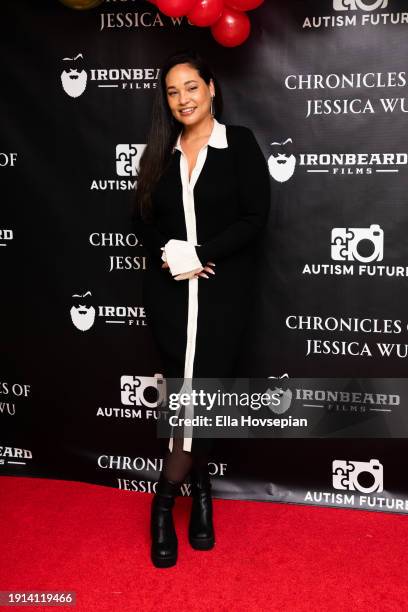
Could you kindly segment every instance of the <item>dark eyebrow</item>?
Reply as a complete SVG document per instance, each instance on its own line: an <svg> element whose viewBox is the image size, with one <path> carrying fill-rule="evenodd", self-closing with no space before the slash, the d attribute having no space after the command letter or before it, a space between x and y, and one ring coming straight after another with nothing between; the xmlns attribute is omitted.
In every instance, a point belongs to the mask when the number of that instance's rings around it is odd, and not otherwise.
<svg viewBox="0 0 408 612"><path fill-rule="evenodd" d="M197 83L197 81L195 80L189 80L184 83L184 85L188 85L190 83ZM173 85L170 85L166 88L168 89L173 88L177 88Z"/></svg>

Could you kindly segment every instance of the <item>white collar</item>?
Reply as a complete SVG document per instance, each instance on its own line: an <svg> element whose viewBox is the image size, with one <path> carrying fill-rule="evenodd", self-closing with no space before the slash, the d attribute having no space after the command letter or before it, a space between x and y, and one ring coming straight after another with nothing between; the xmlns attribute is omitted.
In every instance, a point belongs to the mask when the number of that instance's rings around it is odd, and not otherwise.
<svg viewBox="0 0 408 612"><path fill-rule="evenodd" d="M218 122L214 117L213 119L214 123L212 131L209 139L207 145L217 148L228 148L228 142L226 136L226 125ZM176 149L182 152L180 142L181 140L182 130L179 135L175 146L172 152Z"/></svg>

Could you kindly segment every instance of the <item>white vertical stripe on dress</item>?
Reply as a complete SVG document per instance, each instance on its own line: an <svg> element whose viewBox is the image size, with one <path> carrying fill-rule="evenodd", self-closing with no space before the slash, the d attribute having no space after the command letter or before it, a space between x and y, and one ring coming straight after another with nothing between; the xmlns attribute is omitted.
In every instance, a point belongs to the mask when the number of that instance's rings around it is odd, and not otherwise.
<svg viewBox="0 0 408 612"><path fill-rule="evenodd" d="M180 171L182 186L183 205L186 227L187 241L197 246L197 237L194 195L194 188L206 160L209 145L219 149L228 147L225 125L220 123L214 118L213 128L209 139L206 145L199 150L197 160L189 182L188 161L181 147L181 131L174 149L180 150ZM198 278L188 279L188 303L187 336L184 371L184 382L180 393L191 391L191 380L193 376L193 371L196 343L198 312ZM183 450L191 453L193 427L184 426L183 439ZM194 407L190 404L185 407L185 418L194 418ZM169 450L173 450L173 434L169 440Z"/></svg>

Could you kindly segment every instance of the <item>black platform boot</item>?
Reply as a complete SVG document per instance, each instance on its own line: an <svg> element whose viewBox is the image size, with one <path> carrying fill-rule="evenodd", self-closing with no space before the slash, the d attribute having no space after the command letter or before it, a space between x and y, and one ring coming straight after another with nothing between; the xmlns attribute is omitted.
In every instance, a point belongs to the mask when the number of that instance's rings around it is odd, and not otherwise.
<svg viewBox="0 0 408 612"><path fill-rule="evenodd" d="M157 491L153 498L151 509L151 536L152 540L151 549L151 558L154 565L159 568L171 567L176 564L177 559L178 543L172 514L175 498L179 491L180 483L167 480L161 472L157 487Z"/></svg>
<svg viewBox="0 0 408 612"><path fill-rule="evenodd" d="M211 483L207 466L204 468L195 468L191 471L192 497L192 505L189 526L189 541L192 547L197 550L208 550L214 547L215 541L213 522L213 514L211 490Z"/></svg>

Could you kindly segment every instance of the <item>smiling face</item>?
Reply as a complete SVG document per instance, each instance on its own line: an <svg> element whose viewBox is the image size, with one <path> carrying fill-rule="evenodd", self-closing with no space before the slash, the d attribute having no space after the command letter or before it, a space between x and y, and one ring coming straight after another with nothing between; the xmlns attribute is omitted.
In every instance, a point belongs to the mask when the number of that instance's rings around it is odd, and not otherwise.
<svg viewBox="0 0 408 612"><path fill-rule="evenodd" d="M211 79L209 85L202 79L198 71L188 64L178 64L170 69L165 78L167 102L172 113L176 120L187 126L197 123L210 116L211 97L214 96L215 92L213 81Z"/></svg>

